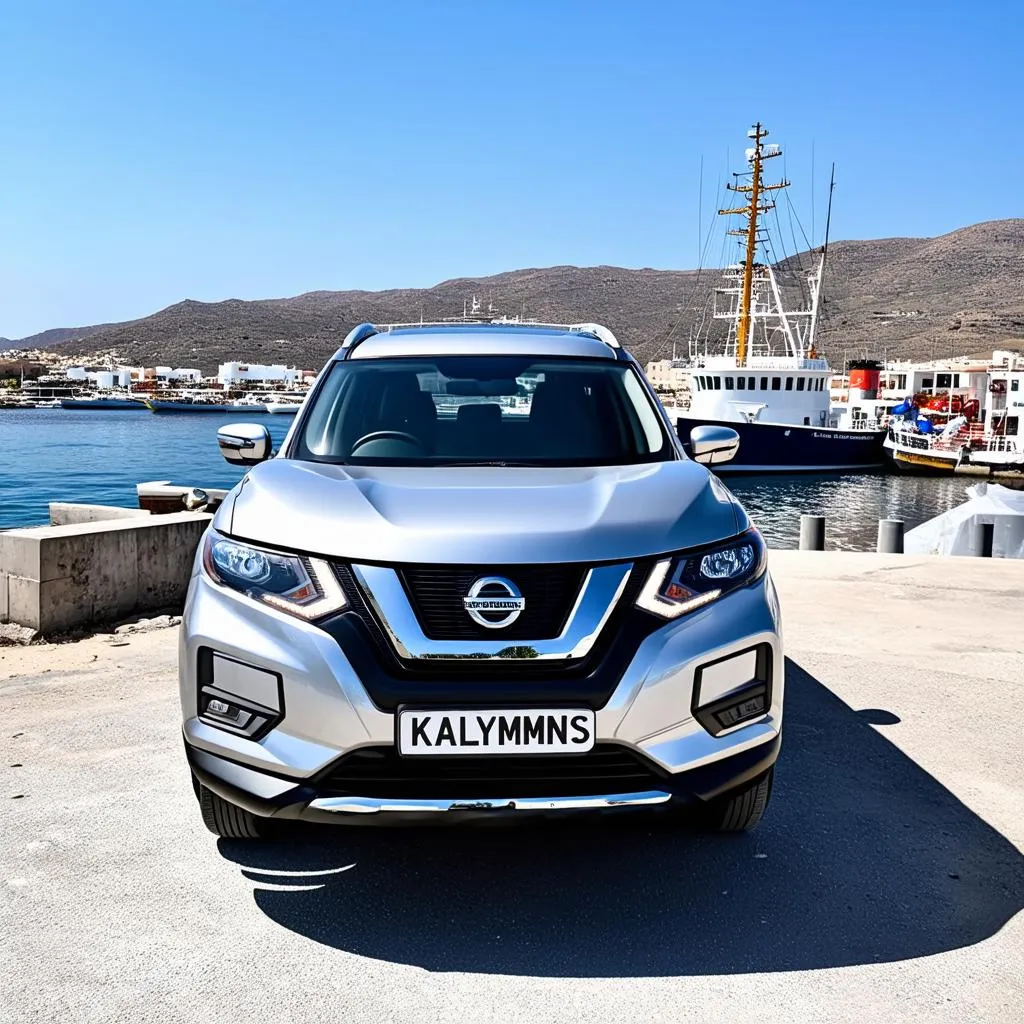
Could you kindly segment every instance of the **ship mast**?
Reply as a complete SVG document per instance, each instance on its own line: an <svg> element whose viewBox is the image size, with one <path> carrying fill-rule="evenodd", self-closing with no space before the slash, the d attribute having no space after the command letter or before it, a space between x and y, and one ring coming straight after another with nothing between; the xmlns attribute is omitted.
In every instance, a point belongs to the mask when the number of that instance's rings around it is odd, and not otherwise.
<svg viewBox="0 0 1024 1024"><path fill-rule="evenodd" d="M747 160L751 167L751 180L749 184L734 184L725 186L731 191L749 195L749 205L717 211L721 215L744 215L747 219L746 228L728 233L746 237L746 253L737 327L737 345L736 360L738 366L745 366L751 323L751 296L757 244L757 219L759 214L767 212L774 208L774 201L762 202L762 194L787 187L790 183L785 180L773 185L764 185L762 181L762 166L764 160L781 155L781 147L776 145L764 146L762 140L770 134L758 121L748 133L748 138L754 139L754 146L747 150Z"/></svg>

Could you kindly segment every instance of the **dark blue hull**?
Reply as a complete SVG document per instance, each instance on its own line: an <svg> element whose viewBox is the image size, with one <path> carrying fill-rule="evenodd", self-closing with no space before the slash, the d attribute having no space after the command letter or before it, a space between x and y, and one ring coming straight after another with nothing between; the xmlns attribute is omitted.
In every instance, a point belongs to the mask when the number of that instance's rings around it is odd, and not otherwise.
<svg viewBox="0 0 1024 1024"><path fill-rule="evenodd" d="M835 428L708 420L679 416L676 421L677 433L682 441L688 442L691 428L704 424L724 426L735 430L740 438L739 450L733 462L714 466L716 473L821 472L838 472L879 468L885 464L883 446L886 431L853 431Z"/></svg>

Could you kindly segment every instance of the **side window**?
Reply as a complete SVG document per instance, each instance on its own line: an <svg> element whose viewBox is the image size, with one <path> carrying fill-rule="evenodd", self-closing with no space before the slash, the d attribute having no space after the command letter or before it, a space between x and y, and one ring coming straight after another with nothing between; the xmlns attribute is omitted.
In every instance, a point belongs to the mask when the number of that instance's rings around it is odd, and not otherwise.
<svg viewBox="0 0 1024 1024"><path fill-rule="evenodd" d="M719 390L721 389L721 377L716 375L713 379L713 385L714 389Z"/></svg>
<svg viewBox="0 0 1024 1024"><path fill-rule="evenodd" d="M725 379L725 390L733 390L733 378L726 376Z"/></svg>
<svg viewBox="0 0 1024 1024"><path fill-rule="evenodd" d="M760 389L764 391L768 390L768 377L761 377L760 382Z"/></svg>
<svg viewBox="0 0 1024 1024"><path fill-rule="evenodd" d="M648 450L653 453L659 451L663 448L664 442L657 415L652 407L644 389L636 375L628 372L624 375L624 387L638 416Z"/></svg>
<svg viewBox="0 0 1024 1024"><path fill-rule="evenodd" d="M1010 381L1010 390L1014 392L1019 391L1020 382L1018 378Z"/></svg>
<svg viewBox="0 0 1024 1024"><path fill-rule="evenodd" d="M785 389L790 392L793 388L793 377L786 377L786 385Z"/></svg>
<svg viewBox="0 0 1024 1024"><path fill-rule="evenodd" d="M751 376L748 379L747 386L749 390L755 390L755 378Z"/></svg>
<svg viewBox="0 0 1024 1024"><path fill-rule="evenodd" d="M797 390L802 392L805 388L805 380L802 376L797 379Z"/></svg>
<svg viewBox="0 0 1024 1024"><path fill-rule="evenodd" d="M737 378L736 383L737 390L745 390L745 378L741 376Z"/></svg>
<svg viewBox="0 0 1024 1024"><path fill-rule="evenodd" d="M781 377L772 377L772 390L780 390L781 384Z"/></svg>

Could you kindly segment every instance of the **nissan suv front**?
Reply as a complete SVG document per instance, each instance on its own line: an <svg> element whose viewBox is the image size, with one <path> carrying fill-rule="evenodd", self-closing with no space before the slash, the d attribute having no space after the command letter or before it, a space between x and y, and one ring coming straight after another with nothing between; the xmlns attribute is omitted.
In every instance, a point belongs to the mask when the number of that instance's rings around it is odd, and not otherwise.
<svg viewBox="0 0 1024 1024"><path fill-rule="evenodd" d="M682 810L715 829L734 830L755 826L767 806L780 739L784 681L779 608L760 537L740 505L703 464L731 459L739 443L733 430L696 427L685 451L635 361L602 326L449 324L355 328L321 374L277 453L264 426L237 424L220 429L218 441L227 460L252 467L220 507L196 557L180 633L180 689L186 750L204 821L219 836L259 837L274 819L363 822L640 807Z"/></svg>

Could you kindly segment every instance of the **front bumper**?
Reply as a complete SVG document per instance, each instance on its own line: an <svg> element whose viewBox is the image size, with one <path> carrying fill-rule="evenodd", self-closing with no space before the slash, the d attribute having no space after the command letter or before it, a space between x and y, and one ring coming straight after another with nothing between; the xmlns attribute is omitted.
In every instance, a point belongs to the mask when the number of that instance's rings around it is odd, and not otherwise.
<svg viewBox="0 0 1024 1024"><path fill-rule="evenodd" d="M780 742L784 681L778 602L769 576L692 614L649 631L616 671L610 696L596 704L596 743L614 759L617 752L637 762L636 785L603 786L600 776L589 789L580 781L560 792L556 777L546 789L505 781L494 791L448 792L440 780L433 791L421 785L395 788L336 784L339 768L357 754L394 751L395 713L376 704L352 662L365 674L375 670L366 659L349 658L339 636L217 586L199 572L192 581L181 631L179 667L184 736L191 768L201 783L231 802L263 816L322 821L373 821L539 812L656 807L710 799L762 773L775 762ZM284 719L257 739L224 731L198 718L200 651L212 651L279 676ZM769 708L755 720L712 734L694 711L694 682L703 667L757 647L762 651L770 672ZM528 680L532 707L545 700L547 688L543 675ZM460 701L459 707L489 704L486 681L479 681L472 701ZM572 680L558 679L559 704L571 703Z"/></svg>

